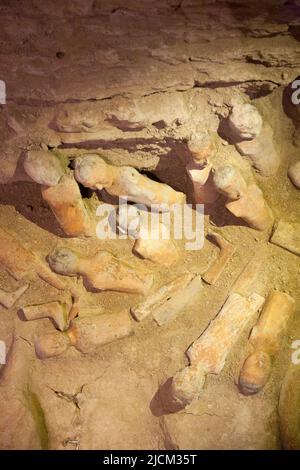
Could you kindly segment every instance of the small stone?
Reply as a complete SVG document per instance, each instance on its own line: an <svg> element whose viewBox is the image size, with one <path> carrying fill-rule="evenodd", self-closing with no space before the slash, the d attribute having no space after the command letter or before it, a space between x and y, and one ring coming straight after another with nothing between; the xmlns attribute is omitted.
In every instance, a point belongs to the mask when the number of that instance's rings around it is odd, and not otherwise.
<svg viewBox="0 0 300 470"><path fill-rule="evenodd" d="M239 104L233 107L232 111L228 119L230 129L234 132L236 136L242 140L251 140L259 135L262 127L263 121L261 116L256 108L250 104L247 103L243 104Z"/></svg>
<svg viewBox="0 0 300 470"><path fill-rule="evenodd" d="M299 161L292 165L291 165L288 171L288 175L290 179L295 186L300 189L300 161Z"/></svg>

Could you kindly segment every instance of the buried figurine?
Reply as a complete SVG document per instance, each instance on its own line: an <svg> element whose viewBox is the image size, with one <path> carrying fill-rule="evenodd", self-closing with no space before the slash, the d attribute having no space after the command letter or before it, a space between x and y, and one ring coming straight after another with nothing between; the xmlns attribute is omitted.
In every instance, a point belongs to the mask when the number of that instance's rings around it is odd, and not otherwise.
<svg viewBox="0 0 300 470"><path fill-rule="evenodd" d="M193 185L194 197L195 204L204 204L207 206L212 208L214 204L219 197L220 196L213 182L213 166L210 160L211 155L214 153L214 148L212 140L208 134L197 136L192 138L188 141L188 148L192 157L186 167L187 174Z"/></svg>
<svg viewBox="0 0 300 470"><path fill-rule="evenodd" d="M74 346L80 352L86 354L95 352L98 347L133 334L133 326L127 311L126 310L116 313L107 313L95 315L96 314L80 316L71 321L70 326L66 332L55 331L35 338L35 350L38 358L43 359L58 356L64 353L70 346Z"/></svg>
<svg viewBox="0 0 300 470"><path fill-rule="evenodd" d="M95 218L92 217L92 212L85 201L82 198L78 184L74 178L73 173L69 173L62 176L59 181L55 186L42 186L41 190L43 199L46 201L54 214L60 226L67 235L73 237L84 236L91 237L96 235L96 223Z"/></svg>
<svg viewBox="0 0 300 470"><path fill-rule="evenodd" d="M200 396L205 380L207 374L219 374L224 367L227 356L235 345L241 334L250 322L252 321L264 302L264 298L257 294L253 294L247 298L237 293L232 293L227 299L218 315L210 323L202 334L190 347L187 352L190 365L175 374L173 378L168 380L157 392L156 399L161 398L162 406L167 413L176 412L190 404Z"/></svg>
<svg viewBox="0 0 300 470"><path fill-rule="evenodd" d="M99 251L92 257L86 257L68 248L61 247L54 250L48 257L48 261L51 268L56 273L69 276L74 276L79 275L83 276L91 287L98 290L108 290L131 293L144 294L151 288L153 281L153 275L148 272L144 269L134 267L124 261L120 261L108 251Z"/></svg>
<svg viewBox="0 0 300 470"><path fill-rule="evenodd" d="M249 159L253 167L263 176L271 176L276 174L280 165L280 157L274 146L273 137L273 131L271 127L268 123L264 123L260 113L254 105L247 103L241 103L234 106L226 122L226 136L230 143L234 143L237 150L241 155Z"/></svg>
<svg viewBox="0 0 300 470"><path fill-rule="evenodd" d="M33 279L36 275L52 286L60 290L64 290L66 288L65 284L57 275L52 272L46 264L42 261L38 255L30 251L26 248L17 240L16 235L9 232L0 227L0 263L5 269L9 273L17 280L26 278Z"/></svg>
<svg viewBox="0 0 300 470"><path fill-rule="evenodd" d="M63 162L53 152L47 151L41 149L39 150L34 150L28 151L24 159L23 166L25 171L29 177L38 184L51 187L56 185L64 174L65 170Z"/></svg>
<svg viewBox="0 0 300 470"><path fill-rule="evenodd" d="M216 169L214 176L214 182L219 192L227 197L226 208L235 216L242 219L252 228L260 231L264 231L272 226L274 221L273 215L271 210L266 203L264 199L263 194L259 187L254 183L247 185L246 182L240 172L232 166L226 165Z"/></svg>
<svg viewBox="0 0 300 470"><path fill-rule="evenodd" d="M73 175L73 172L67 171L65 162L52 152L42 150L28 151L23 162L24 170L32 180L41 185L41 193L44 200L48 204L60 226L66 235L74 237L80 236L91 237L96 235L96 222L91 209L86 201L82 198L78 184Z"/></svg>
<svg viewBox="0 0 300 470"><path fill-rule="evenodd" d="M105 189L110 195L124 197L131 201L147 205L158 205L157 209L163 210L167 210L167 207L177 203L182 204L186 201L185 194L176 191L166 184L156 182L141 174L134 167L122 166L118 167L106 163L104 159L97 155L91 154L75 158L75 179L86 187L96 190Z"/></svg>
<svg viewBox="0 0 300 470"><path fill-rule="evenodd" d="M288 323L292 316L295 310L295 301L292 297L285 293L277 291L272 291L269 295L257 324L253 328L250 336L249 341L254 350L247 358L240 372L239 379L239 388L242 393L246 395L252 395L258 393L266 384L270 376L274 359L280 350L282 343L282 339L287 329Z"/></svg>
<svg viewBox="0 0 300 470"><path fill-rule="evenodd" d="M247 103L243 103L234 105L228 118L228 126L231 132L231 136L234 141L252 140L260 134L262 128L263 122L262 118L256 107L254 105Z"/></svg>
<svg viewBox="0 0 300 470"><path fill-rule="evenodd" d="M117 223L120 232L128 235L135 240L133 251L145 259L148 259L155 263L168 267L175 264L179 261L179 252L173 240L171 239L168 227L159 220L160 213L150 213L139 210L136 206L122 205L118 207L117 218Z"/></svg>

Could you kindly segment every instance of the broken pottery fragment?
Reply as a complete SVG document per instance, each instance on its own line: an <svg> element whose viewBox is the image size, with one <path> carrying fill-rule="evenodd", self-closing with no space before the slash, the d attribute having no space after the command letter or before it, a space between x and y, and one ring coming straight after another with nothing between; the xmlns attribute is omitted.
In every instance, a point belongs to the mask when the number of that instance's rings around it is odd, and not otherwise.
<svg viewBox="0 0 300 470"><path fill-rule="evenodd" d="M68 326L68 308L66 304L58 301L52 301L54 302L43 303L45 304L33 305L24 307L21 309L27 321L28 320L34 320L44 318L50 318L58 329L62 331L66 330Z"/></svg>
<svg viewBox="0 0 300 470"><path fill-rule="evenodd" d="M81 317L80 316L72 321L68 333L72 345L82 353L91 353L97 349L98 347L133 334L133 326L127 311L125 310L117 313L107 313L99 315L93 315Z"/></svg>
<svg viewBox="0 0 300 470"><path fill-rule="evenodd" d="M184 204L185 200L185 194L176 191L166 184L156 182L141 174L134 168L126 166L119 167L107 164L100 156L92 154L75 158L75 178L82 184L87 187L100 190L104 188L108 193L114 196L122 196L133 202L149 205L155 204L160 205L172 205L176 203Z"/></svg>
<svg viewBox="0 0 300 470"><path fill-rule="evenodd" d="M156 309L163 305L170 297L179 292L186 287L189 282L194 278L193 274L187 273L177 278L158 289L155 293L153 293L145 300L141 302L135 306L131 308L131 312L136 321L141 321L149 315L154 313Z"/></svg>
<svg viewBox="0 0 300 470"><path fill-rule="evenodd" d="M184 368L180 371L176 373L172 379L170 390L170 394L173 400L172 407L175 404L179 406L179 409L185 408L187 406L197 397L203 388L205 381L206 373L201 363L196 363Z"/></svg>
<svg viewBox="0 0 300 470"><path fill-rule="evenodd" d="M35 351L38 358L43 359L58 356L62 354L67 350L71 343L69 338L66 333L64 333L57 331L53 331L55 332L36 337L34 343L35 347Z"/></svg>
<svg viewBox="0 0 300 470"><path fill-rule="evenodd" d="M300 450L300 373L300 369L299 365L290 365L287 371L282 384L280 394L278 410L279 418L280 439L284 450Z"/></svg>
<svg viewBox="0 0 300 470"><path fill-rule="evenodd" d="M55 186L48 187L44 186L42 188L42 197L47 202L55 216L60 226L67 235L75 237L78 236L95 236L96 232L96 225L81 195L79 187L72 174L72 173L63 176Z"/></svg>
<svg viewBox="0 0 300 470"><path fill-rule="evenodd" d="M87 315L74 319L71 323L69 329L65 332L55 332L37 337L35 340L35 348L37 356L41 359L57 356L65 352L70 346L74 346L78 350L83 353L94 353L98 347L133 334L133 326L127 311L124 310L118 313L109 313L98 315Z"/></svg>
<svg viewBox="0 0 300 470"><path fill-rule="evenodd" d="M247 103L234 105L228 119L229 127L235 139L240 140L248 140L253 139L259 135L261 131L263 121L261 116L256 107L252 105Z"/></svg>
<svg viewBox="0 0 300 470"><path fill-rule="evenodd" d="M291 165L288 171L288 175L290 179L295 186L300 189L300 161L299 161L292 165Z"/></svg>
<svg viewBox="0 0 300 470"><path fill-rule="evenodd" d="M270 227L273 223L273 216L271 210L266 203L264 199L263 194L259 187L254 183L247 185L239 171L231 166L222 166L215 170L214 178L214 182L217 188L222 194L226 195L228 199L225 205L228 210L235 216L241 218L252 228L262 231Z"/></svg>
<svg viewBox="0 0 300 470"><path fill-rule="evenodd" d="M209 232L208 236L220 249L219 256L204 275L202 275L202 279L207 283L213 285L216 283L223 271L226 265L229 261L235 252L235 247L220 235L214 232Z"/></svg>
<svg viewBox="0 0 300 470"><path fill-rule="evenodd" d="M55 186L63 175L64 173L63 165L57 156L53 153L48 151L40 150L33 150L27 152L23 165L26 172L32 179L39 184L47 186Z"/></svg>
<svg viewBox="0 0 300 470"><path fill-rule="evenodd" d="M261 273L262 267L265 262L265 255L264 250L260 248L256 252L254 257L247 263L245 267L235 281L231 289L231 291L247 297L253 292L262 293L259 291L264 290L260 283Z"/></svg>
<svg viewBox="0 0 300 470"><path fill-rule="evenodd" d="M40 260L36 254L34 254L28 250L11 234L0 227L0 264L17 280L30 276L35 273L42 279L49 284L58 289L61 290L65 289L65 283L55 274Z"/></svg>
<svg viewBox="0 0 300 470"><path fill-rule="evenodd" d="M52 270L59 274L71 276L81 275L86 279L91 287L101 290L110 290L123 292L144 294L151 288L153 280L153 276L143 269L133 267L128 263L119 260L110 253L106 251L99 251L92 257L85 257L70 249L61 247L54 250L48 257L48 261Z"/></svg>
<svg viewBox="0 0 300 470"><path fill-rule="evenodd" d="M179 252L174 242L170 237L170 231L167 226L162 223L159 219L159 213L150 213L139 210L136 206L121 205L118 210L117 220L119 229L123 234L126 233L132 238L136 240L134 246L133 251L139 254L142 258L151 260L155 263L168 267L179 261Z"/></svg>
<svg viewBox="0 0 300 470"><path fill-rule="evenodd" d="M0 289L0 304L7 308L7 309L12 307L28 288L30 284L26 284L11 292L8 292L2 289Z"/></svg>
<svg viewBox="0 0 300 470"><path fill-rule="evenodd" d="M163 325L175 318L181 311L192 302L196 302L197 297L201 291L203 287L200 275L196 275L184 288L170 296L159 306L154 310L153 316L156 322L159 326Z"/></svg>
<svg viewBox="0 0 300 470"><path fill-rule="evenodd" d="M267 123L263 127L261 132L255 139L236 143L235 146L238 151L242 156L246 156L250 161L253 167L263 176L272 176L276 174L280 165L280 157L274 146L273 137L273 130Z"/></svg>
<svg viewBox="0 0 300 470"><path fill-rule="evenodd" d="M250 344L253 346L254 352L249 355L244 364L241 370L239 378L239 388L243 394L248 395L256 394L264 387L268 380L271 373L273 358L280 350L282 343L282 338L287 329L287 325L295 310L295 302L293 298L284 292L272 291L269 295L265 304L263 310L257 323L252 330L249 339Z"/></svg>
<svg viewBox="0 0 300 470"><path fill-rule="evenodd" d="M300 256L300 223L291 223L280 220L270 240L270 242L287 250L299 256Z"/></svg>
<svg viewBox="0 0 300 470"><path fill-rule="evenodd" d="M202 334L192 345L187 352L188 357L191 365L176 374L172 386L172 399L180 403L184 407L200 396L206 374L218 374L222 371L227 357L230 352L243 331L250 322L254 320L256 314L263 304L264 298L257 294L253 294L247 298L233 292L227 299L220 312L210 323L206 329Z"/></svg>

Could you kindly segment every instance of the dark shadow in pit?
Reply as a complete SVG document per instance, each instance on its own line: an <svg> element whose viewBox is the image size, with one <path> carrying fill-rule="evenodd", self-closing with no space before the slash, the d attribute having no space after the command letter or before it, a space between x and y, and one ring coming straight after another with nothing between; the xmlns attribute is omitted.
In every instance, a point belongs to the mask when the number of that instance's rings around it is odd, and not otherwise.
<svg viewBox="0 0 300 470"><path fill-rule="evenodd" d="M165 153L158 155L159 161L155 168L150 170L146 168L139 168L140 173L144 174L155 181L167 184L177 191L185 193L187 197L187 204L194 204L193 195L193 187L192 183L188 177L186 171L186 166L191 157L186 141L184 139L180 140L167 137L162 140L152 138L148 139L142 138L133 138L109 140L99 140L87 141L74 144L70 143L66 144L62 144L59 148L68 149L75 148L88 150L96 150L101 153L101 149L106 150L123 149L130 153L134 154L138 151L148 152L153 155L155 146L163 150L165 149ZM112 198L103 191L101 191L101 199L103 196L105 203L109 200L116 201L116 198ZM210 214L213 208L208 205L205 209L205 214Z"/></svg>
<svg viewBox="0 0 300 470"><path fill-rule="evenodd" d="M218 200L218 204L214 205L214 209L210 215L210 223L216 227L233 226L238 226L249 227L247 223L242 219L234 216L225 206L226 201L226 197L222 196Z"/></svg>
<svg viewBox="0 0 300 470"><path fill-rule="evenodd" d="M124 132L135 132L143 130L145 126L137 122L133 122L126 120L120 120L117 116L113 115L111 115L104 120L108 122L108 123Z"/></svg>
<svg viewBox="0 0 300 470"><path fill-rule="evenodd" d="M289 28L289 32L293 37L295 39L298 41L300 41L300 25L290 25ZM298 13L300 17L300 8L298 5L299 10Z"/></svg>
<svg viewBox="0 0 300 470"><path fill-rule="evenodd" d="M240 138L230 129L229 122L228 118L222 118L224 119L220 119L219 125L217 131L218 135L224 140L228 142L229 144L233 145L237 143L242 142L243 139Z"/></svg>
<svg viewBox="0 0 300 470"><path fill-rule="evenodd" d="M296 98L300 99L300 92L295 94L296 90L300 88L299 85L297 88L293 89L292 87L292 83L296 80L300 80L300 76L298 76L290 83L285 88L282 95L282 106L285 113L293 122L296 128L297 127L299 126L300 118L300 104L294 104L292 100L293 100L293 93L294 93Z"/></svg>
<svg viewBox="0 0 300 470"><path fill-rule="evenodd" d="M161 142L154 139L135 139L124 139L116 141L101 141L85 142L80 144L76 144L76 148L84 148L88 149L95 148L99 149L99 146L104 149L123 148L132 152L136 152L138 148L142 148L145 153L149 149L153 154L153 147L148 146L155 144L166 149L166 153L160 156L158 164L152 171L140 169L140 172L155 181L167 184L178 191L184 192L187 197L187 203L194 205L193 194L193 186L186 172L186 166L191 157L186 141L167 138ZM51 233L61 238L69 238L60 227L55 217L50 209L41 196L40 188L38 184L30 182L17 182L0 186L0 203L6 205L13 205L18 212L24 217L30 221ZM227 211L224 212L223 202L219 200L217 204L205 206L205 214L209 214L213 223L218 226L229 225L246 225L239 219L235 218ZM116 204L119 200L110 196L104 191L98 192L99 199L112 204ZM78 184L83 198L90 198L94 192ZM73 144L67 144L60 147L67 148L74 148Z"/></svg>
<svg viewBox="0 0 300 470"><path fill-rule="evenodd" d="M300 7L296 0L287 0L281 4L274 5L261 3L259 6L254 2L228 2L227 4L234 19L238 22L243 22L246 20L250 20L259 17L260 19L265 18L266 22L273 22L279 24L288 24L296 20L294 19L300 17ZM243 32L249 33L249 29L241 26L239 29ZM267 37L272 37L277 35L276 31L267 35Z"/></svg>
<svg viewBox="0 0 300 470"><path fill-rule="evenodd" d="M43 229L61 238L68 238L59 226L54 215L41 196L40 187L37 183L25 182L15 182L15 183L0 185L0 204L14 206L17 212L18 212L29 221L37 225Z"/></svg>
<svg viewBox="0 0 300 470"><path fill-rule="evenodd" d="M184 408L181 404L175 402L172 397L172 390L171 392L172 382L173 378L171 377L164 383L160 386L150 402L150 409L153 415L157 417L160 417L166 414L176 413L180 411Z"/></svg>

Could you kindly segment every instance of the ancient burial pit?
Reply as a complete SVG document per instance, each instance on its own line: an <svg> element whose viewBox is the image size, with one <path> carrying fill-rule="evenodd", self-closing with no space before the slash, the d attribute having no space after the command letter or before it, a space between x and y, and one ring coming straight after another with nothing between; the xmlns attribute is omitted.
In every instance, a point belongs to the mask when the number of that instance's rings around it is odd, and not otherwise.
<svg viewBox="0 0 300 470"><path fill-rule="evenodd" d="M1 0L0 138L0 342L0 449L300 449L300 299L299 295L300 251L300 103L300 2L296 0L225 1L202 0Z"/></svg>

